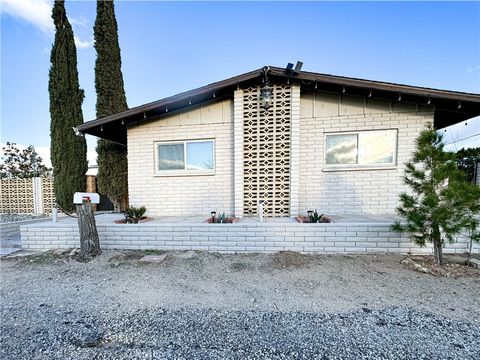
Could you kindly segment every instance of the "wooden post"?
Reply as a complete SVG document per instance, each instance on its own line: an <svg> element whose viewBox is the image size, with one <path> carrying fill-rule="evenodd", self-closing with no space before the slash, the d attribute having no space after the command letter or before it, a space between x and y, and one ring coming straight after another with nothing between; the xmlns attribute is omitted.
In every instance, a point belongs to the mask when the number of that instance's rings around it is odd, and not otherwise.
<svg viewBox="0 0 480 360"><path fill-rule="evenodd" d="M101 253L99 242L98 234L91 202L88 200L84 200L82 204L76 206L77 217L80 235L80 243L81 247L80 256L80 260L87 261Z"/></svg>

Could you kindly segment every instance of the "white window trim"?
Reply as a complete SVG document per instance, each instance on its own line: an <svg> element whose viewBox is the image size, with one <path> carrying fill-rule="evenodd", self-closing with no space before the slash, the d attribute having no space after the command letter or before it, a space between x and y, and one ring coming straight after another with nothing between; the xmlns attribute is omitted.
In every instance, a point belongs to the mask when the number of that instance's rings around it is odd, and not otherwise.
<svg viewBox="0 0 480 360"><path fill-rule="evenodd" d="M385 129L376 129L362 130L339 132L328 132L324 133L323 160L324 165L323 170L324 172L335 171L347 171L370 170L382 170L395 169L397 168L398 146L398 128L387 128ZM380 132L382 131L395 131L395 139L393 159L392 163L378 164L326 164L326 154L327 136L334 135L357 135L362 132ZM357 143L357 152L358 150L358 141Z"/></svg>
<svg viewBox="0 0 480 360"><path fill-rule="evenodd" d="M205 139L193 139L183 140L161 141L154 141L154 167L154 176L202 176L215 175L216 168L215 143L215 139L211 138ZM184 163L186 167L187 161L187 143L192 143L194 142L212 142L212 149L213 169L197 170L186 169L170 170L159 170L159 159L158 146L161 145L179 144L183 144L184 154Z"/></svg>

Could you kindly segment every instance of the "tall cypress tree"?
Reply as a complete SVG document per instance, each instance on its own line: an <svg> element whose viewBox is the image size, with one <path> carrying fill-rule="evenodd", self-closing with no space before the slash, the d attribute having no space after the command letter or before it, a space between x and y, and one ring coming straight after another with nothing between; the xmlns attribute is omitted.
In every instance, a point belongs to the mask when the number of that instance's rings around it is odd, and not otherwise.
<svg viewBox="0 0 480 360"><path fill-rule="evenodd" d="M97 54L95 69L95 82L97 97L96 110L97 118L108 116L128 109L124 88L124 84L121 69L121 59L117 23L115 16L113 1L107 1L97 0L97 15L94 30L95 47ZM119 211L121 203L127 196L127 147L100 138L97 145L99 171L97 179L99 191L109 197L115 206L115 210Z"/></svg>
<svg viewBox="0 0 480 360"><path fill-rule="evenodd" d="M77 55L72 28L67 18L63 0L56 0L53 5L52 16L56 30L54 42L51 53L51 66L49 76L49 89L51 124L50 128L51 136L51 160L53 168L54 184L54 191L57 204L63 209L67 211L73 210L73 194L77 191L84 191L86 186L85 175L88 168L86 156L87 150L85 138L75 135L73 128L83 123L82 105L84 97L84 92L79 86L77 66Z"/></svg>

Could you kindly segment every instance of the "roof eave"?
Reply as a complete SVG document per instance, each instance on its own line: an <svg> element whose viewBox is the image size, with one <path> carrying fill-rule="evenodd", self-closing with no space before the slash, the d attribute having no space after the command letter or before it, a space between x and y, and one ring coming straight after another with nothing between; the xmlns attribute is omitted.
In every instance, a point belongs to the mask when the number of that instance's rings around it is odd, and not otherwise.
<svg viewBox="0 0 480 360"><path fill-rule="evenodd" d="M404 100L427 103L427 98L438 104L444 117L453 116L452 120L457 122L470 117L471 113L480 114L480 95L462 92L435 89L398 84L307 72L301 72L297 74L286 73L285 69L274 67L268 67L270 78L275 79L288 78L291 82L299 83L305 90L309 87L313 88L314 84L320 88L327 87L335 91L347 87L350 93L358 93L367 95L369 91L374 91L376 96L394 97L394 95L401 95ZM126 145L127 139L127 127L133 124L137 124L164 116L206 102L232 96L236 88L252 84L260 84L263 78L263 68L256 70L156 101L133 108L126 111L84 123L77 127L80 132L96 136ZM447 127L452 121L447 119L437 121ZM463 109L456 111L456 102L464 103Z"/></svg>

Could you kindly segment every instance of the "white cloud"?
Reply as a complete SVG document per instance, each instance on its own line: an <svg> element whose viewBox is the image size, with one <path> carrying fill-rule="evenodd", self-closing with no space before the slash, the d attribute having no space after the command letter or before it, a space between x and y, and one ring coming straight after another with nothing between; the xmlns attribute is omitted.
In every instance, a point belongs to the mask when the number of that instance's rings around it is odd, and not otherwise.
<svg viewBox="0 0 480 360"><path fill-rule="evenodd" d="M36 152L37 152L42 159L44 164L48 167L51 168L50 149L50 148L42 146L38 146L40 147L35 147ZM23 149L26 146L22 146Z"/></svg>
<svg viewBox="0 0 480 360"><path fill-rule="evenodd" d="M51 17L52 3L50 0L2 0L1 5L1 11L13 17L31 24L40 30L45 33L51 33L54 29L53 21Z"/></svg>
<svg viewBox="0 0 480 360"><path fill-rule="evenodd" d="M89 48L93 46L93 40L86 40L84 41L79 38L75 35L74 34L74 39L77 49L82 49Z"/></svg>
<svg viewBox="0 0 480 360"><path fill-rule="evenodd" d="M81 27L86 27L88 24L88 20L84 17L80 16L82 17L76 18L74 18L70 19L70 23L73 25Z"/></svg>
<svg viewBox="0 0 480 360"><path fill-rule="evenodd" d="M49 147L43 146L35 146L36 151L42 159L44 164L51 169L50 149ZM88 150L87 153L87 158L89 166L92 166L97 165L97 154L95 150ZM25 149L27 146L19 144L16 144L16 148L17 147L21 150ZM1 143L3 144L0 144L0 152L3 156L3 152L1 150L6 144Z"/></svg>
<svg viewBox="0 0 480 360"><path fill-rule="evenodd" d="M52 36L54 32L54 25L51 16L53 2L50 0L1 0L0 11L20 21L28 23L38 29L43 33L49 36ZM93 40L82 40L75 34L75 43L78 49L85 49L93 46ZM70 23L75 26L84 27L88 26L88 20L83 17L78 18L69 18Z"/></svg>

